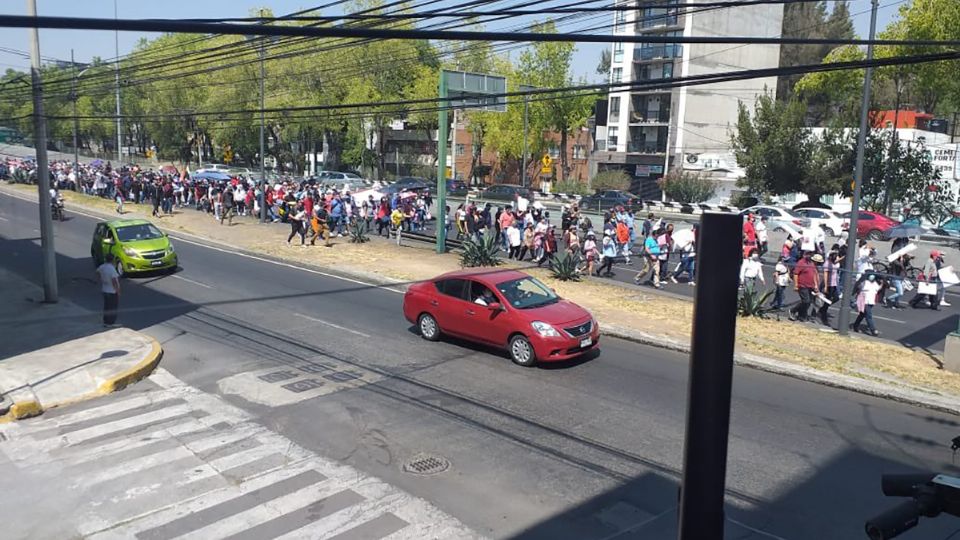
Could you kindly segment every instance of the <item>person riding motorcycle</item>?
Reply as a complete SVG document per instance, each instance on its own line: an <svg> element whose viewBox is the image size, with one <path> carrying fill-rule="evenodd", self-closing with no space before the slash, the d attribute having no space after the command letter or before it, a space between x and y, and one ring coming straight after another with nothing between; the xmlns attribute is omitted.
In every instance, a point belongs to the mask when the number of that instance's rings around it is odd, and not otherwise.
<svg viewBox="0 0 960 540"><path fill-rule="evenodd" d="M62 212L64 208L64 199L62 195L56 187L54 187L49 190L50 192L50 196L51 212L54 217L62 216Z"/></svg>

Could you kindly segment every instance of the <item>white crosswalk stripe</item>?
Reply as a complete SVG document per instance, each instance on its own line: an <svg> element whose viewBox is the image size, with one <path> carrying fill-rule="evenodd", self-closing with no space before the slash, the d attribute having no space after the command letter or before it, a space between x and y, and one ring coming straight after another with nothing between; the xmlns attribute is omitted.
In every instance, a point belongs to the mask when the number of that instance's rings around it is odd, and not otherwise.
<svg viewBox="0 0 960 540"><path fill-rule="evenodd" d="M0 504L0 521L14 524L10 537L76 536L99 540L126 539L153 540L229 538L233 540L319 538L346 539L451 539L480 537L433 505L354 469L316 455L254 422L247 413L216 396L191 388L161 369L150 379L162 387L62 415L55 414L14 424L0 425L0 450L15 468L10 478L41 486L54 505L71 504L76 510L52 524L38 518L34 524L16 514L16 504ZM0 500L9 496L0 477Z"/></svg>

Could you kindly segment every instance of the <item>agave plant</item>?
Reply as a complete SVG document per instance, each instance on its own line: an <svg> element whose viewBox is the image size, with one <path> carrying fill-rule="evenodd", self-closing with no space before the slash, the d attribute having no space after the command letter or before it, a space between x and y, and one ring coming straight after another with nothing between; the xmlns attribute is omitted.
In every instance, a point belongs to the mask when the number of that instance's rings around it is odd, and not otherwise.
<svg viewBox="0 0 960 540"><path fill-rule="evenodd" d="M774 293L774 290L761 291L752 287L745 287L742 291L738 299L738 314L743 317L751 317L766 318L768 313L773 309L767 306L767 302Z"/></svg>
<svg viewBox="0 0 960 540"><path fill-rule="evenodd" d="M491 230L487 230L484 236L478 241L471 239L463 240L463 252L461 256L461 267L481 267L498 266L502 262L499 256L500 248L500 243L495 233Z"/></svg>
<svg viewBox="0 0 960 540"><path fill-rule="evenodd" d="M370 241L369 237L367 236L368 228L366 221L361 219L358 219L351 224L349 230L351 243L360 243L360 244Z"/></svg>
<svg viewBox="0 0 960 540"><path fill-rule="evenodd" d="M578 253L572 253L564 251L550 259L549 268L553 277L561 281L579 281L581 277L581 265L582 259Z"/></svg>

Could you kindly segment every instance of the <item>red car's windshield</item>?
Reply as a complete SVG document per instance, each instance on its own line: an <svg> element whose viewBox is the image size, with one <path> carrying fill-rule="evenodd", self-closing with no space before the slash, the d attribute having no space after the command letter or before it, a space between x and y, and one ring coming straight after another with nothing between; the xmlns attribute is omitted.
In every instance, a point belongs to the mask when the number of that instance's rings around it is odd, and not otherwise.
<svg viewBox="0 0 960 540"><path fill-rule="evenodd" d="M548 287L533 277L526 277L497 284L497 288L511 306L518 309L525 309L532 308L554 303L560 300L558 296Z"/></svg>

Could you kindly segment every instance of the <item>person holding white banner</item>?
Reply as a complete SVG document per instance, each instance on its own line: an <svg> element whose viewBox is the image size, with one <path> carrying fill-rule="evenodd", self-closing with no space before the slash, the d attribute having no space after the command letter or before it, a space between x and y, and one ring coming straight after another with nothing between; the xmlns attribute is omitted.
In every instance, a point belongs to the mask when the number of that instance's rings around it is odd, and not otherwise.
<svg viewBox="0 0 960 540"><path fill-rule="evenodd" d="M910 306L916 309L921 301L928 300L930 309L939 310L943 293L943 286L939 275L939 271L943 264L943 260L942 253L938 250L931 250L930 257L925 264L917 288L917 292L914 297L910 300Z"/></svg>

